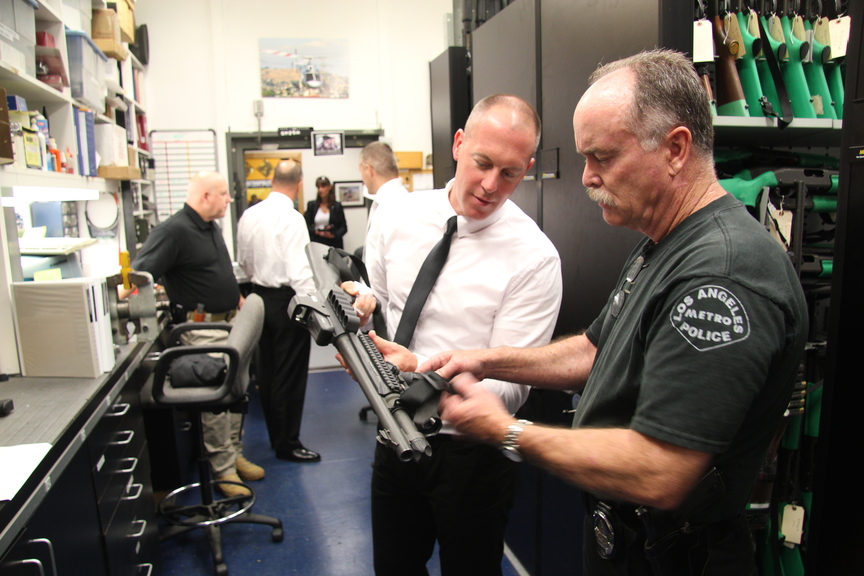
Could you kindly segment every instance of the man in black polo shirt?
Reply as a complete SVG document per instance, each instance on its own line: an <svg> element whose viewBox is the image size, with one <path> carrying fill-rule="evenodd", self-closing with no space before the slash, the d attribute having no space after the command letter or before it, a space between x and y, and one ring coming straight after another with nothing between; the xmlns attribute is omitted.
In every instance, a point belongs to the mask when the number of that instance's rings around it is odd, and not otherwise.
<svg viewBox="0 0 864 576"><path fill-rule="evenodd" d="M200 172L190 180L185 206L165 222L153 229L132 265L133 269L150 273L156 281L164 286L173 307L180 305L191 320L199 307L203 305L204 321L230 321L242 302L231 259L216 219L223 218L232 200L226 179L216 172ZM264 469L243 458L241 441L242 415L227 412L217 414L202 413L204 440L215 478L228 481L256 480L264 477ZM187 333L184 343L190 345L225 343L227 335L224 331L196 331ZM231 484L218 484L219 489L228 496L248 493L247 489Z"/></svg>

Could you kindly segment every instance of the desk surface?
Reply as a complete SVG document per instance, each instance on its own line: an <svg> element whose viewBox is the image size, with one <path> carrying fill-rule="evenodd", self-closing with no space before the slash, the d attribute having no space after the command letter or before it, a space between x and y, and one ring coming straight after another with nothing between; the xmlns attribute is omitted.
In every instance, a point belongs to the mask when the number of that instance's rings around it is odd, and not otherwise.
<svg viewBox="0 0 864 576"><path fill-rule="evenodd" d="M0 419L0 446L13 446L25 444L50 443L52 448L12 500L0 502L0 556L27 521L50 487L52 478L58 477L101 417L116 399L131 374L138 366L152 347L153 342L144 341L122 345L113 370L95 379L79 378L34 378L14 377L0 384L0 398L12 398L15 410L9 415Z"/></svg>
<svg viewBox="0 0 864 576"><path fill-rule="evenodd" d="M45 442L53 445L79 413L83 410L105 383L109 376L108 372L101 377L93 379L79 378L35 378L13 377L9 381L0 383L0 397L13 399L14 411L9 415L0 419L0 446L12 446Z"/></svg>

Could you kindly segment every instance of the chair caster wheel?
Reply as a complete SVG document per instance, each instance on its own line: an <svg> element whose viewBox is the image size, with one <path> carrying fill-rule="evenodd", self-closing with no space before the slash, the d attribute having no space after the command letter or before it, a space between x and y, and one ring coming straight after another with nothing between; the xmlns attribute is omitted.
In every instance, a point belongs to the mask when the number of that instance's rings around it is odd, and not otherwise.
<svg viewBox="0 0 864 576"><path fill-rule="evenodd" d="M226 564L222 563L220 564L216 564L215 567L215 575L218 576L228 576L228 568Z"/></svg>
<svg viewBox="0 0 864 576"><path fill-rule="evenodd" d="M284 534L283 530L280 526L279 528L273 528L271 536L273 542L276 543L282 542L284 538Z"/></svg>

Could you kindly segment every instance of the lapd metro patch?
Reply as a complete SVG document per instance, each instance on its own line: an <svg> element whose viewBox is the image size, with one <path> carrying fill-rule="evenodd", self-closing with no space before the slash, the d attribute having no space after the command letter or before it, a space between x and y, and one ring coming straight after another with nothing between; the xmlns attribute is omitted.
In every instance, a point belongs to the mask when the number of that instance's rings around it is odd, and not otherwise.
<svg viewBox="0 0 864 576"><path fill-rule="evenodd" d="M677 331L695 348L700 351L706 351L742 341L748 338L750 334L749 318L744 308L736 296L726 288L713 285L706 285L689 291L675 306L670 314L670 320Z"/></svg>

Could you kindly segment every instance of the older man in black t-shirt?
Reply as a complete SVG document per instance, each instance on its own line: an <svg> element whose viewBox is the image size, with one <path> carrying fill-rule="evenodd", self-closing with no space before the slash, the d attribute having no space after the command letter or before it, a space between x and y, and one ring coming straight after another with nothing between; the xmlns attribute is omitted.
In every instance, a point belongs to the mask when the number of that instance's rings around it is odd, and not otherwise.
<svg viewBox="0 0 864 576"><path fill-rule="evenodd" d="M226 179L220 174L213 172L200 172L191 179L184 207L152 231L142 249L131 265L133 269L150 273L154 279L163 285L173 306L181 306L191 320L198 306L203 306L206 321L230 321L242 301L231 260L220 229L215 220L223 217L232 201ZM201 413L205 444L215 478L228 481L256 480L264 477L264 469L243 458L240 437L243 415L226 412L217 414ZM187 332L184 344L208 344L223 343L228 335L223 331L204 331ZM233 484L218 484L219 489L228 496L248 494L248 490Z"/></svg>

